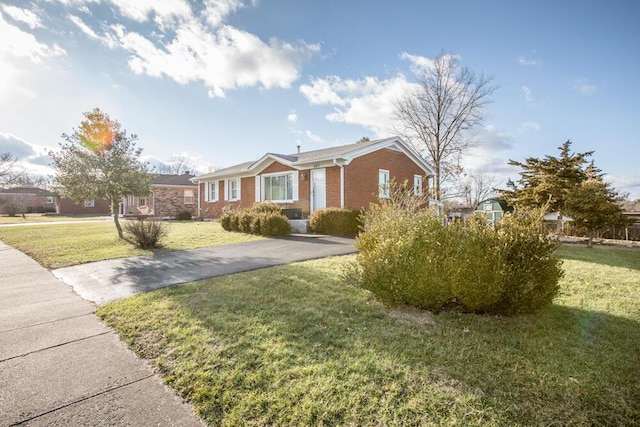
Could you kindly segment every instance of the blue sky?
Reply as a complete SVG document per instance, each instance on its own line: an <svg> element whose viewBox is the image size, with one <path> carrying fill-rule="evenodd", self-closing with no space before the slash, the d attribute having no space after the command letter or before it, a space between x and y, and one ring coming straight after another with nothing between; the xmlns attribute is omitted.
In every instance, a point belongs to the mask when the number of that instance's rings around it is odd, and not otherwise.
<svg viewBox="0 0 640 427"><path fill-rule="evenodd" d="M570 138L575 151L595 151L594 160L617 189L640 199L640 143L636 126L640 123L640 25L640 2L632 0L596 1L418 1L216 0L204 1L168 0L4 0L0 5L0 150L18 154L27 172L49 174L47 151L58 146L61 134L78 125L84 112L98 106L138 136L145 158L152 163L168 160L173 154L188 157L204 172L261 157L265 152L293 153L300 144L304 151L355 142L365 135L371 139L392 136L390 117L394 100L415 82L415 71L444 51L458 56L462 65L492 76L499 87L486 114L486 122L477 134L479 144L464 160L470 173L483 168L495 174L499 184L518 173L507 165L508 159L522 160L530 156L558 155L557 147Z"/></svg>

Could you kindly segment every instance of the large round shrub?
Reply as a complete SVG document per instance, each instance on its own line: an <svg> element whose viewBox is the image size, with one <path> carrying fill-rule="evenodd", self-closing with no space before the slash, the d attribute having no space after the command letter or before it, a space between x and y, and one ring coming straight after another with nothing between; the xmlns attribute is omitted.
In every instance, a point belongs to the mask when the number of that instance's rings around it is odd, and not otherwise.
<svg viewBox="0 0 640 427"><path fill-rule="evenodd" d="M518 213L507 215L496 227L487 227L484 219L473 219L467 223L459 223L443 226L437 216L429 210L409 209L391 203L372 207L364 216L364 231L357 238L356 245L359 250L357 261L360 268L358 279L361 286L371 291L386 305L408 304L421 308L437 310L452 306L468 311L504 314L508 315L533 312L550 303L558 292L558 282L562 274L559 260L551 255L557 246L540 233L541 216L535 214L525 215Z"/></svg>

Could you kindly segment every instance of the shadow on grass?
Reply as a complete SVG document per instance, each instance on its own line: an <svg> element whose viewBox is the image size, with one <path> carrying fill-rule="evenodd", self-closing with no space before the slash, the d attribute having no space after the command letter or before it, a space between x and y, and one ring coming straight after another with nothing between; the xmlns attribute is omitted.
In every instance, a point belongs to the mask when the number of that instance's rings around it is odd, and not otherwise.
<svg viewBox="0 0 640 427"><path fill-rule="evenodd" d="M633 248L614 246L595 246L589 249L586 245L572 244L562 244L557 250L555 254L562 259L574 260L611 266L631 269L640 270L640 248Z"/></svg>
<svg viewBox="0 0 640 427"><path fill-rule="evenodd" d="M547 425L551 424L630 425L640 421L640 334L639 321L555 304L537 315L510 318L449 313L435 315L433 324L413 324L389 318L367 292L342 286L330 267L312 269L303 264L269 270L269 274L250 273L182 286L143 296L129 308L149 323L128 337L126 330L132 325L122 325L121 331L148 358L154 359L169 382L190 400L208 421L215 424L237 420L254 420L268 424L416 424L420 423L474 425ZM104 310L108 320L110 310L127 311L127 304Z"/></svg>

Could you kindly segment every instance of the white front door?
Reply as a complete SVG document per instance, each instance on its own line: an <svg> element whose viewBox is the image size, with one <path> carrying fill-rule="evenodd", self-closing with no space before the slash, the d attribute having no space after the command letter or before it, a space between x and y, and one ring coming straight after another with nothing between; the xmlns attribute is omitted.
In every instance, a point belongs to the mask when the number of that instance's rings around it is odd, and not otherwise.
<svg viewBox="0 0 640 427"><path fill-rule="evenodd" d="M310 207L312 213L317 210L326 208L326 169L322 168L323 169L315 169L311 170L311 205Z"/></svg>

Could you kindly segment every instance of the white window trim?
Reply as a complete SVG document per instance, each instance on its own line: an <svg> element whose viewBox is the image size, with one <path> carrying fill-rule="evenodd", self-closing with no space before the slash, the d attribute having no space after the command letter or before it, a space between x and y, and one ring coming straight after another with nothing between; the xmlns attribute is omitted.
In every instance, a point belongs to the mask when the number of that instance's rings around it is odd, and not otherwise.
<svg viewBox="0 0 640 427"><path fill-rule="evenodd" d="M87 208L91 208L95 207L95 199L90 199L92 200L86 200L84 203L84 207Z"/></svg>
<svg viewBox="0 0 640 427"><path fill-rule="evenodd" d="M241 178L231 178L225 180L225 201L237 201L241 200ZM234 198L231 197L231 182L236 182L237 184L237 196Z"/></svg>
<svg viewBox="0 0 640 427"><path fill-rule="evenodd" d="M213 181L211 182L205 182L205 186L204 193L205 202L211 202L211 203L219 201L219 181ZM211 198L211 191L212 187L215 191L214 194L214 198Z"/></svg>
<svg viewBox="0 0 640 427"><path fill-rule="evenodd" d="M268 200L269 202L274 203L292 203L299 200L299 182L298 184L299 176L298 171L285 171L287 172L282 172L266 174L260 175L259 185L256 181L256 191L260 191L259 196L260 200L258 200L256 196L256 201L266 201L262 192L265 187L265 178L269 177L284 176L291 175L292 189L292 199L274 200Z"/></svg>
<svg viewBox="0 0 640 427"><path fill-rule="evenodd" d="M378 174L378 194L379 198L384 198L386 199L390 198L390 175L389 170L379 169ZM382 183L380 178L383 173L386 177L386 182Z"/></svg>
<svg viewBox="0 0 640 427"><path fill-rule="evenodd" d="M423 194L423 177L420 175L414 175L414 194L417 196L422 196Z"/></svg>
<svg viewBox="0 0 640 427"><path fill-rule="evenodd" d="M183 189L184 204L187 205L191 205L195 203L195 192L194 190L186 189L184 191ZM189 191L191 194L190 196L186 195L188 194Z"/></svg>

